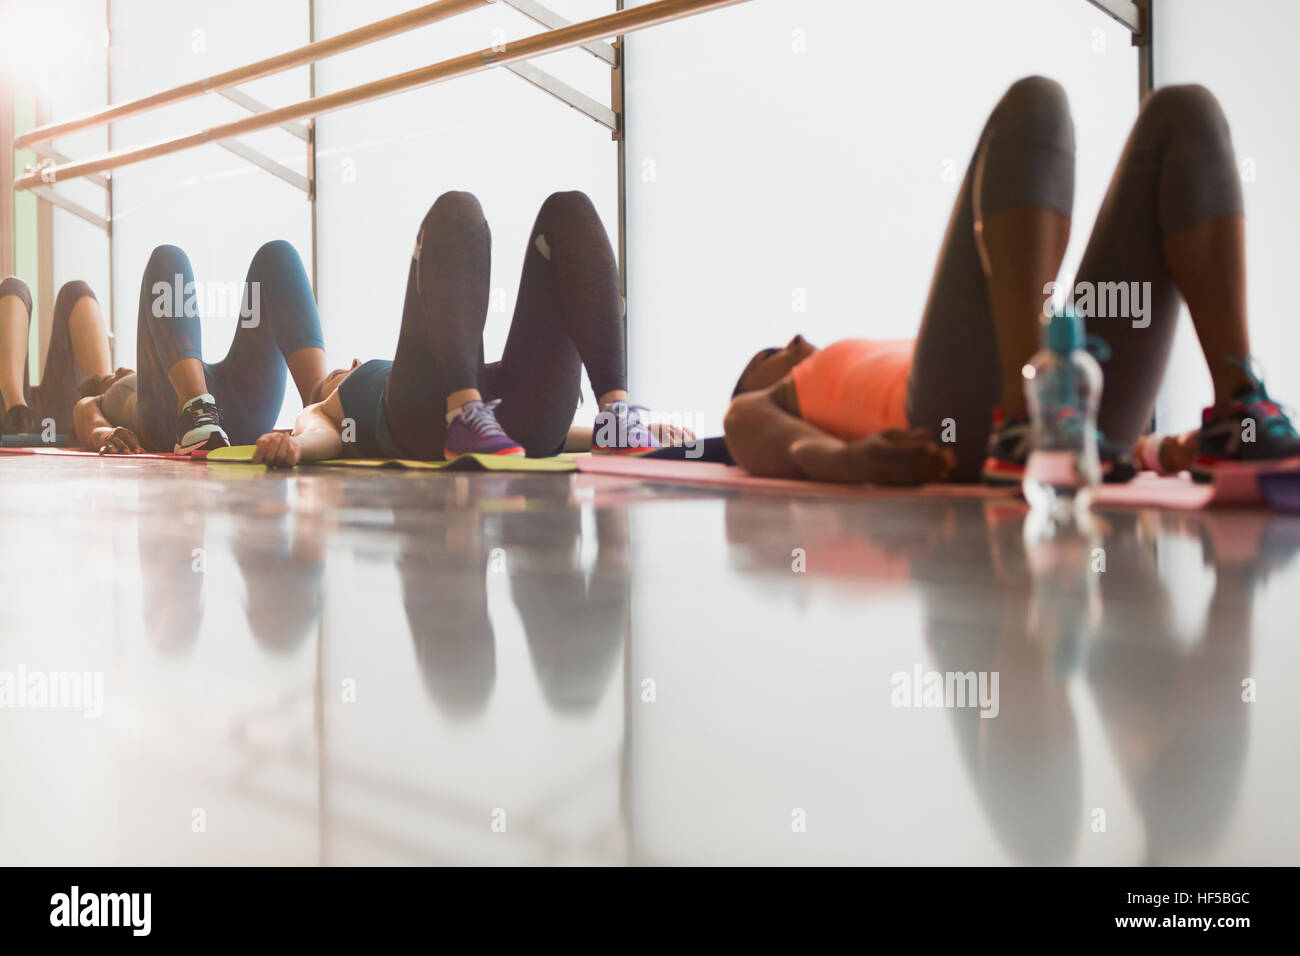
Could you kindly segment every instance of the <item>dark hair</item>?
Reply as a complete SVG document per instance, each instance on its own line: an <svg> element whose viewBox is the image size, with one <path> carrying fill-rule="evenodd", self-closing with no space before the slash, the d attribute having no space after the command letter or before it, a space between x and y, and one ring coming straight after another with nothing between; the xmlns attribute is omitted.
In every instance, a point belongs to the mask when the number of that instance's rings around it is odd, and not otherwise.
<svg viewBox="0 0 1300 956"><path fill-rule="evenodd" d="M745 367L737 380L731 396L733 399L742 393L744 380L752 365L758 361L762 361L781 350L774 347L769 347L758 352Z"/></svg>

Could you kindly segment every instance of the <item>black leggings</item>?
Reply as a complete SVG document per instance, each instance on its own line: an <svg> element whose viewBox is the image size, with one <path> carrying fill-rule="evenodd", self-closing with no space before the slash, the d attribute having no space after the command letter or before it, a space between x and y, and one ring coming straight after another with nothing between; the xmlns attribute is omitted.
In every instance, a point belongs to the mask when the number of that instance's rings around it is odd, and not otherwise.
<svg viewBox="0 0 1300 956"><path fill-rule="evenodd" d="M579 397L581 368L585 365L596 397L626 387L625 332L616 261L608 238L590 199L581 192L555 193L546 200L537 216L526 252L514 315L501 361L484 363L482 339L490 297L491 235L481 207L474 195L449 191L432 205L421 226L410 268L400 336L384 400L389 432L404 457L439 460L444 452L446 397L459 390L477 388L486 400L503 399L496 415L505 431L532 456L551 455L562 449Z"/></svg>
<svg viewBox="0 0 1300 956"><path fill-rule="evenodd" d="M1099 427L1110 440L1131 445L1148 424L1172 346L1180 302L1178 290L1164 262L1163 239L1170 232L1244 211L1240 182L1227 122L1215 97L1202 86L1162 87L1147 98L1126 144L1086 248L1075 283L1097 288L1104 283L1151 283L1146 327L1135 327L1127 317L1100 317L1088 322L1088 331L1106 341L1111 351L1099 413ZM947 229L919 334L908 389L908 420L943 436L946 418L956 423L957 480L977 480L985 453L992 411L1001 396L1001 366L986 279L976 245L974 222L1002 210L1041 205L1071 216L1074 184L1074 133L1067 100L1059 83L1031 76L1013 84L991 114L971 160Z"/></svg>

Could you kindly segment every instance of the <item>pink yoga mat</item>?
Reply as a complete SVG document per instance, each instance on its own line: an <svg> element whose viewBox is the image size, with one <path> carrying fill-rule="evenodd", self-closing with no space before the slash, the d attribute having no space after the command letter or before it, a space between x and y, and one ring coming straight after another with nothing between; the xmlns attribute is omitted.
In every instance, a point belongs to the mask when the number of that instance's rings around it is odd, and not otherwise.
<svg viewBox="0 0 1300 956"><path fill-rule="evenodd" d="M578 456L578 471L679 484L724 487L799 495L873 499L992 498L1019 497L1019 488L997 488L968 484L930 484L905 488L752 477L738 467L712 463L661 460L632 457ZM1211 484L1197 484L1186 476L1173 477L1144 473L1129 483L1099 486L1095 500L1098 505L1125 507L1163 507L1189 511L1212 506L1263 506L1255 474L1244 470L1227 470Z"/></svg>
<svg viewBox="0 0 1300 956"><path fill-rule="evenodd" d="M168 453L141 453L124 455L101 456L96 452L67 448L6 447L0 449L0 454L7 455L29 455L60 456L92 458L154 459L188 461L203 459L193 458L189 455L180 455Z"/></svg>
<svg viewBox="0 0 1300 956"><path fill-rule="evenodd" d="M655 480L677 484L705 485L811 496L874 498L1010 498L1018 496L1019 488L997 488L974 484L947 484L935 483L907 488L752 477L741 468L715 463L624 457L589 455L575 457L579 472Z"/></svg>

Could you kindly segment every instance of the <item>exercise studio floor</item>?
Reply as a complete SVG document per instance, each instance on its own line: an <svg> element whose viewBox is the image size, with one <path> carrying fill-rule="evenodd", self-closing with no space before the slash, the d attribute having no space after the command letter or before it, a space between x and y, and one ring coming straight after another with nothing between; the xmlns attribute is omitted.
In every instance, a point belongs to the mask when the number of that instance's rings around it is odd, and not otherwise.
<svg viewBox="0 0 1300 956"><path fill-rule="evenodd" d="M1300 519L1247 512L1102 512L1096 537L1026 545L1023 505L982 501L844 501L680 488L592 475L414 474L321 469L284 475L242 465L15 457L0 461L0 691L9 682L0 732L0 864L706 863L1289 863L1300 853L1300 774L1294 758L1300 664L1294 596L1300 583Z"/></svg>

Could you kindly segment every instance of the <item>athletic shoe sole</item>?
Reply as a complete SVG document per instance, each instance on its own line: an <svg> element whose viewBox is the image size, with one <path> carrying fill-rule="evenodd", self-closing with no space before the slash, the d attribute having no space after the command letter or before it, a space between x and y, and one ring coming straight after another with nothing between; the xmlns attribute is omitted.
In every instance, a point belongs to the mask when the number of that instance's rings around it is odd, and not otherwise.
<svg viewBox="0 0 1300 956"><path fill-rule="evenodd" d="M496 452L478 452L454 453L444 448L444 459L448 461L453 461L466 455L483 455L489 457L526 457L526 452L522 447L516 446L508 449Z"/></svg>
<svg viewBox="0 0 1300 956"><path fill-rule="evenodd" d="M1225 470L1234 471L1247 471L1258 474L1300 471L1300 456L1292 456L1280 459L1244 460L1206 456L1196 456L1190 468L1194 479L1202 483L1212 481L1216 472Z"/></svg>
<svg viewBox="0 0 1300 956"><path fill-rule="evenodd" d="M197 442L187 445L177 442L174 446L174 454L185 455L198 451L210 451L225 447L230 447L230 442L227 436L222 432L214 432L206 436L203 441Z"/></svg>
<svg viewBox="0 0 1300 956"><path fill-rule="evenodd" d="M616 448L594 447L590 450L593 455L626 456L634 457L641 456L660 450L660 446L648 446L643 448L639 447L635 448Z"/></svg>
<svg viewBox="0 0 1300 956"><path fill-rule="evenodd" d="M1018 485L1023 482L1026 466L990 458L985 461L982 472L982 480L987 485L999 487Z"/></svg>

